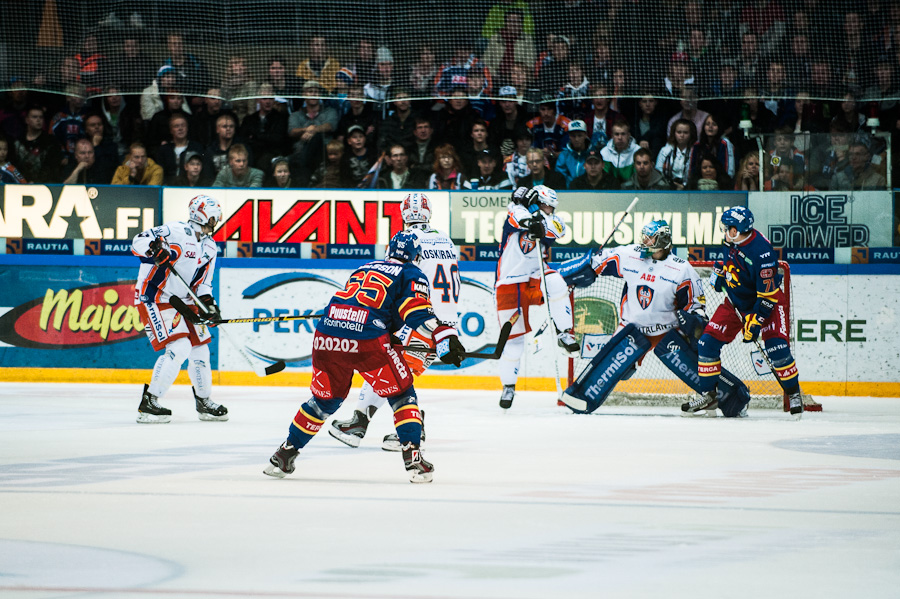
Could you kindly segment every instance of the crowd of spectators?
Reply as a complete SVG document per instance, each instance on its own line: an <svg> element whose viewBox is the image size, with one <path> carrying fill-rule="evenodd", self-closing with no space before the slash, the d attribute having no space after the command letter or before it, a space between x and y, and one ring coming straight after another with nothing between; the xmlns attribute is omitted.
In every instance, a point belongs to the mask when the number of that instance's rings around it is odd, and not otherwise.
<svg viewBox="0 0 900 599"><path fill-rule="evenodd" d="M304 39L304 59L294 63L275 53L258 65L239 52L227 57L219 74L209 67L183 32L171 31L164 35L165 59L153 62L138 36L125 35L107 50L93 33L85 36L78 53L61 59L58 73L11 79L0 110L0 182L20 182L245 187L302 187L422 189L503 189L524 184L545 184L558 189L723 190L784 190L877 189L886 187L885 140L877 132L900 135L900 2L850 2L822 25L820 3L813 0L679 1L651 9L647 1L561 0L557 2L498 0L487 12L480 35L435 45L423 40L409 61L394 61L398 50L361 34L351 47L333 48L324 34ZM827 39L834 61L813 49ZM123 83L137 84L140 94L122 94ZM43 84L62 93L28 91ZM817 100L840 89L839 100ZM764 152L759 153L755 134L763 135Z"/></svg>

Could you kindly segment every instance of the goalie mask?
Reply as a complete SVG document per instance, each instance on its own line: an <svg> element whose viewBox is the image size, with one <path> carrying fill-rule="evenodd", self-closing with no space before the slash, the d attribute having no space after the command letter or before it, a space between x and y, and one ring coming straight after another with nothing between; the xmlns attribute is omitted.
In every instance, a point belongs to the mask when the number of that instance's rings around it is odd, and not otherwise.
<svg viewBox="0 0 900 599"><path fill-rule="evenodd" d="M672 246L671 230L668 224L665 220L656 220L649 223L642 228L642 236L640 245L641 249L641 258L649 258L658 251L663 250L670 251Z"/></svg>
<svg viewBox="0 0 900 599"><path fill-rule="evenodd" d="M406 196L401 205L401 214L405 225L414 224L429 223L431 215L430 201L424 193L411 193Z"/></svg>
<svg viewBox="0 0 900 599"><path fill-rule="evenodd" d="M533 191L537 193L537 201L541 204L549 206L555 209L558 205L558 199L556 191L544 185L538 185L533 187Z"/></svg>
<svg viewBox="0 0 900 599"><path fill-rule="evenodd" d="M421 254L421 248L417 237L414 233L406 231L400 231L389 242L387 253L387 258L398 260L401 262L417 262Z"/></svg>
<svg viewBox="0 0 900 599"><path fill-rule="evenodd" d="M199 195L190 200L189 205L189 222L197 224L201 227L211 225L213 228L222 221L222 210L218 201L211 197L204 195Z"/></svg>

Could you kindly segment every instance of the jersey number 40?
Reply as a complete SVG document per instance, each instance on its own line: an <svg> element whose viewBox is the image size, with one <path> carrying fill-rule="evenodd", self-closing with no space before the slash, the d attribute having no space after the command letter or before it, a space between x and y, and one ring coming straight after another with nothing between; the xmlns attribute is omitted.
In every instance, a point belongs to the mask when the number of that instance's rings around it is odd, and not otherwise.
<svg viewBox="0 0 900 599"><path fill-rule="evenodd" d="M441 299L442 302L449 302L452 293L453 303L458 303L460 291L460 278L458 265L454 264L449 268L450 274L449 280L446 274L443 264L438 264L436 269L434 278L431 284L433 289L438 290L442 290Z"/></svg>

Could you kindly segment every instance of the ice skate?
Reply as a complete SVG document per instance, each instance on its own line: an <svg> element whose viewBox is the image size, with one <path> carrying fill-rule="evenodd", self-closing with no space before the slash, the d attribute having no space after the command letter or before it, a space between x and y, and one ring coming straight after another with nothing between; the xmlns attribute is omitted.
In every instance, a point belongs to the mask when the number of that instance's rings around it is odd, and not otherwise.
<svg viewBox="0 0 900 599"><path fill-rule="evenodd" d="M397 452L402 450L398 435L395 433L390 433L383 438L382 449L386 451ZM426 437L424 425L424 410L420 410L422 421L422 426L420 446L424 444Z"/></svg>
<svg viewBox="0 0 900 599"><path fill-rule="evenodd" d="M136 419L136 423L166 423L170 422L172 411L161 406L157 401L157 397L149 392L149 385L144 385L141 402L138 409L139 413Z"/></svg>
<svg viewBox="0 0 900 599"><path fill-rule="evenodd" d="M424 460L421 454L419 445L410 442L402 446L402 453L405 467L410 477L410 482L415 483L424 483L432 481L434 468L432 464Z"/></svg>
<svg viewBox="0 0 900 599"><path fill-rule="evenodd" d="M715 391L702 395L694 399L681 405L682 416L699 416L716 417L718 404Z"/></svg>
<svg viewBox="0 0 900 599"><path fill-rule="evenodd" d="M200 421L225 421L229 420L227 408L210 400L209 398L199 398L192 387L195 400L195 405Z"/></svg>
<svg viewBox="0 0 900 599"><path fill-rule="evenodd" d="M515 394L515 385L504 385L501 397L499 403L500 407L504 409L508 409L511 407Z"/></svg>
<svg viewBox="0 0 900 599"><path fill-rule="evenodd" d="M580 351L580 347L575 336L571 330L559 332L557 337L559 346L563 348L568 353L576 357Z"/></svg>
<svg viewBox="0 0 900 599"><path fill-rule="evenodd" d="M264 469L264 474L279 478L283 478L288 474L293 473L295 469L294 462L299 452L296 448L286 440L270 458L270 465Z"/></svg>
<svg viewBox="0 0 900 599"><path fill-rule="evenodd" d="M329 434L336 439L349 446L355 448L359 446L367 431L371 418L377 409L373 406L369 406L364 413L355 409L350 419L342 421L334 420L328 430Z"/></svg>
<svg viewBox="0 0 900 599"><path fill-rule="evenodd" d="M789 397L790 412L794 419L799 420L802 418L802 414L804 410L801 393L797 392L798 393L791 394Z"/></svg>

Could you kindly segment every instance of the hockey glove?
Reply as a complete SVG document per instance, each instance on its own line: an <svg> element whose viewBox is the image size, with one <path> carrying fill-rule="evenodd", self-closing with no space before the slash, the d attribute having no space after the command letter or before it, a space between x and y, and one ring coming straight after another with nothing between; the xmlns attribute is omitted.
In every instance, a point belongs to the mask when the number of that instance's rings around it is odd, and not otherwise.
<svg viewBox="0 0 900 599"><path fill-rule="evenodd" d="M444 363L460 367L465 349L459 340L455 328L444 325L440 325L433 333L437 354L440 360Z"/></svg>
<svg viewBox="0 0 900 599"><path fill-rule="evenodd" d="M718 261L714 263L713 270L710 275L709 284L718 292L722 292L724 289L726 284L725 275L724 264Z"/></svg>
<svg viewBox="0 0 900 599"><path fill-rule="evenodd" d="M522 186L517 188L513 193L512 198L513 203L527 207L534 203L536 204L538 195L534 189Z"/></svg>
<svg viewBox="0 0 900 599"><path fill-rule="evenodd" d="M545 224L543 216L535 216L522 223L526 226L529 235L534 239L538 240L543 238L546 232Z"/></svg>
<svg viewBox="0 0 900 599"><path fill-rule="evenodd" d="M676 317L678 321L680 330L690 339L698 339L702 334L708 321L702 313L696 312L687 312L683 310L676 310Z"/></svg>
<svg viewBox="0 0 900 599"><path fill-rule="evenodd" d="M174 262L177 258L177 253L171 249L166 241L163 237L156 237L150 244L150 248L147 255L152 258L155 264L162 265L168 262Z"/></svg>
<svg viewBox="0 0 900 599"><path fill-rule="evenodd" d="M756 314L749 314L744 318L743 336L743 340L746 344L754 341L758 338L762 325Z"/></svg>
<svg viewBox="0 0 900 599"><path fill-rule="evenodd" d="M202 322L211 326L215 326L216 322L222 319L220 309L213 296L208 294L199 297L204 307L199 307L200 312L199 317Z"/></svg>

